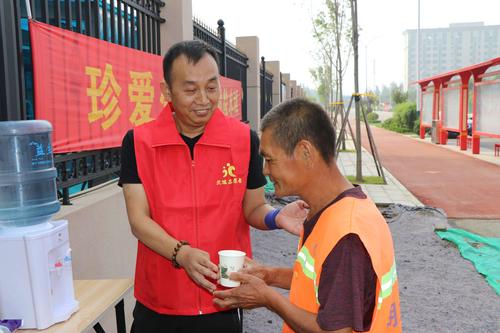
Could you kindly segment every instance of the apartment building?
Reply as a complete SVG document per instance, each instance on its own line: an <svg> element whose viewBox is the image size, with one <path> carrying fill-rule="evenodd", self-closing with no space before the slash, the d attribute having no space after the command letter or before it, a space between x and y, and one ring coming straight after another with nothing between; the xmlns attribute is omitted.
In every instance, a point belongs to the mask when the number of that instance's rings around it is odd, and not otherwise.
<svg viewBox="0 0 500 333"><path fill-rule="evenodd" d="M469 23L460 23L450 24L448 28L420 29L420 79L428 77L477 63L500 56L500 25L485 25L484 22L473 22ZM407 89L417 78L417 29L404 31L405 42L404 53L404 83Z"/></svg>

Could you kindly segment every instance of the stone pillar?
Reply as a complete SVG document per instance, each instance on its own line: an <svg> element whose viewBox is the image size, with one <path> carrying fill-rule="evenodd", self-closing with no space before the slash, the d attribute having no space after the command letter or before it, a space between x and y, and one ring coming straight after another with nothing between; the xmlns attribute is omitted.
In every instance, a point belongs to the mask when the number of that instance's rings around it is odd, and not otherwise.
<svg viewBox="0 0 500 333"><path fill-rule="evenodd" d="M290 74L288 73L283 73L282 75L282 79L284 83L286 86L286 96L283 96L283 101L288 100L291 98L291 93L290 78Z"/></svg>
<svg viewBox="0 0 500 333"><path fill-rule="evenodd" d="M259 40L257 36L236 37L236 47L248 57L247 80L247 118L253 130L258 131L260 126L260 102L261 104L260 95L260 61Z"/></svg>
<svg viewBox="0 0 500 333"><path fill-rule="evenodd" d="M296 80L290 80L291 92L291 98L293 98L297 97L297 87Z"/></svg>
<svg viewBox="0 0 500 333"><path fill-rule="evenodd" d="M296 97L302 97L300 98L304 97L303 95L303 91L301 86L299 85L297 85L297 93Z"/></svg>
<svg viewBox="0 0 500 333"><path fill-rule="evenodd" d="M280 62L278 61L267 61L266 64L266 68L269 72L273 74L272 95L272 107L274 107L280 103L280 91L281 87L280 76Z"/></svg>
<svg viewBox="0 0 500 333"><path fill-rule="evenodd" d="M184 40L193 40L192 0L165 0L165 6L161 8L160 16L166 20L165 22L160 25L161 47L161 54L164 55L171 45Z"/></svg>

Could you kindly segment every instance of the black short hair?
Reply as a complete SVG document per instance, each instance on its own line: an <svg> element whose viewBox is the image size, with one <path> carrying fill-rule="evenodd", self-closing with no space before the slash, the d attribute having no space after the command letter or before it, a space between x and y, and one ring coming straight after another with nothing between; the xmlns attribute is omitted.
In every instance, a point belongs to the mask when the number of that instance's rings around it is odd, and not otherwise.
<svg viewBox="0 0 500 333"><path fill-rule="evenodd" d="M196 64L206 53L212 56L218 65L218 58L216 50L205 42L198 40L190 40L188 41L182 41L175 44L171 46L165 55L163 59L163 73L165 81L170 87L171 79L172 65L175 59L182 55L186 56L189 63Z"/></svg>
<svg viewBox="0 0 500 333"><path fill-rule="evenodd" d="M320 153L324 161L329 165L335 156L335 130L329 117L322 107L318 104L303 98L295 98L277 105L266 114L261 121L261 131L268 129L272 130L274 142L280 146L291 157L298 142L302 140L308 140Z"/></svg>

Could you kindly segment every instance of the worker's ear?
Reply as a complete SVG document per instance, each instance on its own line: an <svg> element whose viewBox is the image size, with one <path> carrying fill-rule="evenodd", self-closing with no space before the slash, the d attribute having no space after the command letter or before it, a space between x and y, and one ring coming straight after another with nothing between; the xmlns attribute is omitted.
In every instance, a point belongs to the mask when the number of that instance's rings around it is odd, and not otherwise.
<svg viewBox="0 0 500 333"><path fill-rule="evenodd" d="M315 157L315 153L316 151L314 147L309 140L302 140L297 143L297 144L294 152L296 156L296 158L300 159L306 166L311 166L314 161Z"/></svg>

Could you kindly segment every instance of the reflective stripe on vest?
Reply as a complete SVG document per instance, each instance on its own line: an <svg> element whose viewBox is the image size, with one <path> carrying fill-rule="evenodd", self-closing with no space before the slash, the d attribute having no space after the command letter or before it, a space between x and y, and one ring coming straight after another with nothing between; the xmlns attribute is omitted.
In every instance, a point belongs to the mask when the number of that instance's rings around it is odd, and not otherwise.
<svg viewBox="0 0 500 333"><path fill-rule="evenodd" d="M381 286L378 298L377 305L377 309L380 309L382 305L383 300L391 295L393 290L393 287L397 279L396 264L394 260L393 266L392 264L390 271L385 274L382 276L381 281Z"/></svg>
<svg viewBox="0 0 500 333"><path fill-rule="evenodd" d="M313 280L316 299L317 304L319 305L318 292L317 279L317 275L315 271L314 266L315 260L311 255L308 249L304 246L303 246L297 255L297 261L301 265L304 275L309 279Z"/></svg>

